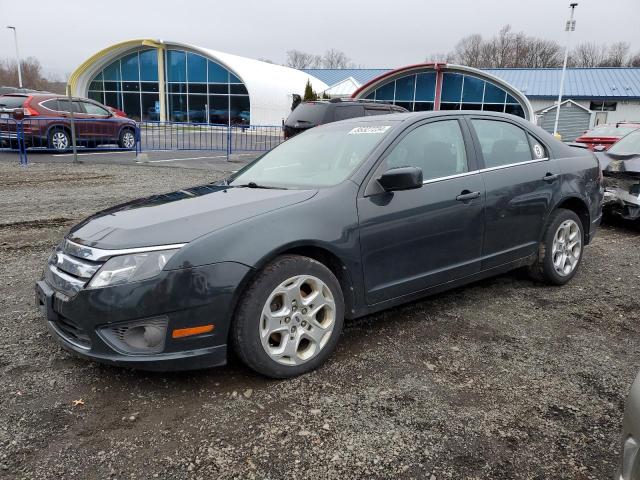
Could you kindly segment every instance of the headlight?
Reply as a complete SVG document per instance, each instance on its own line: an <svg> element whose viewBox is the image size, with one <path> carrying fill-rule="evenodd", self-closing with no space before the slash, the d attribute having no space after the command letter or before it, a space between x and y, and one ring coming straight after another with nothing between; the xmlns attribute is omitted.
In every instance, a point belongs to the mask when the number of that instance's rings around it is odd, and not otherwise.
<svg viewBox="0 0 640 480"><path fill-rule="evenodd" d="M89 283L89 288L97 288L139 281L154 277L160 273L169 260L179 249L169 250L140 253L113 257L107 261L93 277Z"/></svg>

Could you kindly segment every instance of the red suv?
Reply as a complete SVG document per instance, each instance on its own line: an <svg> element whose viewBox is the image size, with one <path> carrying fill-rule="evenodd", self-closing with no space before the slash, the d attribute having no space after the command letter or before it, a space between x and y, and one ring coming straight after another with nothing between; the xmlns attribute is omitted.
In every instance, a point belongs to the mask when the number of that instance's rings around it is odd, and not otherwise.
<svg viewBox="0 0 640 480"><path fill-rule="evenodd" d="M0 140L13 146L17 144L17 130L18 121L22 120L23 130L26 147L42 147L60 151L67 151L72 145L70 112L73 112L77 144L91 147L107 144L115 144L124 149L134 149L136 140L137 124L132 120L115 114L107 107L92 100L81 98L70 99L61 95L36 93L0 95Z"/></svg>

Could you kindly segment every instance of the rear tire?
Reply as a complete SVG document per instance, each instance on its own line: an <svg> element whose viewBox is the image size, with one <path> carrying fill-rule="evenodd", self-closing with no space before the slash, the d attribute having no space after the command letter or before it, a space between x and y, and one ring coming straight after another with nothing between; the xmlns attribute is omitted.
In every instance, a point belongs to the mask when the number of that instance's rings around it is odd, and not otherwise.
<svg viewBox="0 0 640 480"><path fill-rule="evenodd" d="M71 138L69 133L63 128L58 127L54 127L49 131L48 138L48 148L56 151L57 152L64 152L71 148Z"/></svg>
<svg viewBox="0 0 640 480"><path fill-rule="evenodd" d="M584 244L584 231L582 223L577 214L570 210L564 209L557 209L550 216L542 241L539 246L539 253L535 263L528 269L531 277L542 282L553 285L563 285L569 282L576 274L581 263Z"/></svg>
<svg viewBox="0 0 640 480"><path fill-rule="evenodd" d="M272 378L289 378L309 372L324 363L336 347L344 323L344 303L343 294L338 280L328 268L311 258L295 255L285 255L275 259L259 272L242 295L232 324L231 335L235 352L246 365L259 373Z"/></svg>

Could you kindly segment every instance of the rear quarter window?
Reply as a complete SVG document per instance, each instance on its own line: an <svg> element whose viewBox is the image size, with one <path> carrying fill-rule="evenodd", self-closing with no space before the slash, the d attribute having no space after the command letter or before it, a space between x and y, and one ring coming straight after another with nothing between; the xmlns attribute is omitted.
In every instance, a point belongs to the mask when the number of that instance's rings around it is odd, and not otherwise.
<svg viewBox="0 0 640 480"><path fill-rule="evenodd" d="M26 101L27 97L23 96L0 96L0 108L5 108L9 109L18 108L22 108L25 101Z"/></svg>
<svg viewBox="0 0 640 480"><path fill-rule="evenodd" d="M335 110L335 116L334 114L335 121L343 120L353 118L361 117L365 115L364 108L362 105L351 105L347 106L338 106Z"/></svg>
<svg viewBox="0 0 640 480"><path fill-rule="evenodd" d="M319 125L324 123L328 105L319 103L301 103L289 116L286 121L286 125L292 126L297 123L304 125Z"/></svg>

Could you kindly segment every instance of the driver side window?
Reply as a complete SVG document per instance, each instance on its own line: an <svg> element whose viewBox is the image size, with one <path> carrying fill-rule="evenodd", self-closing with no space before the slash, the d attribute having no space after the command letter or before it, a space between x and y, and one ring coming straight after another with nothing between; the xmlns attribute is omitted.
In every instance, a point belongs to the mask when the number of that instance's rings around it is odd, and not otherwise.
<svg viewBox="0 0 640 480"><path fill-rule="evenodd" d="M423 125L408 133L395 147L386 159L387 169L408 166L414 166L422 169L424 180L440 178L467 172L468 168L464 141L458 120L444 120Z"/></svg>

